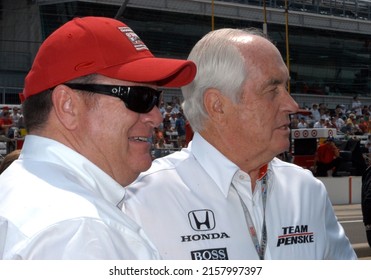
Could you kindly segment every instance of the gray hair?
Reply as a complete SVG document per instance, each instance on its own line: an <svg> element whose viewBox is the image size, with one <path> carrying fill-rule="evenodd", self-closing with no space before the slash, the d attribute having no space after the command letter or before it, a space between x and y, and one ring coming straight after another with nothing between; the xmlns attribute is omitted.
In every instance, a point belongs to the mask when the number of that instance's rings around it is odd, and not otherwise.
<svg viewBox="0 0 371 280"><path fill-rule="evenodd" d="M197 74L193 82L183 87L182 90L184 101L182 105L186 117L189 121L193 131L197 132L203 129L205 121L207 120L208 116L203 103L203 96L205 91L211 88L219 90L222 94L228 97L233 102L238 103L243 92L242 89L248 74L245 65L245 60L238 46L238 37L249 35L257 35L265 37L263 33L256 29L248 29L244 30L238 29L225 28L207 33L193 48L188 58L197 64Z"/></svg>

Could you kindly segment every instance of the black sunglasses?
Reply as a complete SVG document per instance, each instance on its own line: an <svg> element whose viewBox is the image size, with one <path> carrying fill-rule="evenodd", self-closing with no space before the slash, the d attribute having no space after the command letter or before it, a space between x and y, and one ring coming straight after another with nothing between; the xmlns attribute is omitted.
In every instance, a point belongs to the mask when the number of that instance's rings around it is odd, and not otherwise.
<svg viewBox="0 0 371 280"><path fill-rule="evenodd" d="M147 113L151 111L155 106L159 107L162 97L162 92L149 87L139 86L125 86L111 85L89 84L84 84L66 83L65 85L73 89L85 91L117 97L121 99L129 110L139 113Z"/></svg>

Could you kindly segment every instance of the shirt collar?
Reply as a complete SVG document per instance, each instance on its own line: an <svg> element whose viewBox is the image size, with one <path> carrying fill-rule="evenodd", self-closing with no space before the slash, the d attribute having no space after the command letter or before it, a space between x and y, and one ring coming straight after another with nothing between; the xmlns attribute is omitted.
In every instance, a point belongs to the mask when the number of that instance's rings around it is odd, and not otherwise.
<svg viewBox="0 0 371 280"><path fill-rule="evenodd" d="M227 197L230 185L232 181L233 176L239 169L237 165L232 162L222 154L214 147L203 138L199 133L195 133L192 141L191 146L192 152L197 160L204 169L208 175L212 178L224 195L226 197Z"/></svg>
<svg viewBox="0 0 371 280"><path fill-rule="evenodd" d="M27 135L23 146L21 155L20 157L26 160L31 159L36 161L51 162L49 163L60 165L67 169L82 181L81 187L88 189L116 206L121 202L125 194L125 188L122 186L97 166L82 155L61 143L51 139L33 135Z"/></svg>
<svg viewBox="0 0 371 280"><path fill-rule="evenodd" d="M235 174L240 170L239 167L227 158L214 147L203 138L199 133L195 133L191 143L192 152L197 160L204 169L208 175L212 178L224 195L226 197L227 197L231 183ZM268 169L268 164L266 164L260 168L259 173L259 181L267 173Z"/></svg>

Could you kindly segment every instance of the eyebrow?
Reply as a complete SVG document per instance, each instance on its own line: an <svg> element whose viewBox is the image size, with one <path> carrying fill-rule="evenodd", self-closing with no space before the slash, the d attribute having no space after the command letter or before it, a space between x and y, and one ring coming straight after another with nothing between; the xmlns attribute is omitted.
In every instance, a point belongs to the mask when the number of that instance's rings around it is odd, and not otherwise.
<svg viewBox="0 0 371 280"><path fill-rule="evenodd" d="M274 79L270 79L266 81L265 81L262 86L264 88L271 86L275 86L281 84L282 82L282 80Z"/></svg>
<svg viewBox="0 0 371 280"><path fill-rule="evenodd" d="M274 78L270 79L263 83L263 86L278 85L280 84L289 82L291 79L291 77L289 77L287 81L283 81L282 79L276 79Z"/></svg>

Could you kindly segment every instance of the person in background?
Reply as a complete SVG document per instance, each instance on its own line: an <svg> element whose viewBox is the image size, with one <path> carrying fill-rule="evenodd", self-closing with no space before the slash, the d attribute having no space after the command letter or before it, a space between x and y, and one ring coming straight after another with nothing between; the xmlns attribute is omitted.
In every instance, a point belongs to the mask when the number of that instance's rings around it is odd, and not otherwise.
<svg viewBox="0 0 371 280"><path fill-rule="evenodd" d="M150 151L153 131L163 120L158 107L161 101L161 92L157 87L178 87L188 83L195 77L196 67L192 61L174 59L156 58L131 28L120 21L102 17L84 17L71 20L52 33L41 45L26 79L23 94L23 111L25 123L28 132L19 159L12 163L0 177L0 259L160 259L158 252L141 228L121 210L125 189L141 172L149 168L152 162Z"/></svg>
<svg viewBox="0 0 371 280"><path fill-rule="evenodd" d="M310 171L293 164L282 161L275 157L290 149L290 116L298 111L298 105L288 92L289 72L278 49L258 30L242 30L225 28L208 33L194 46L188 58L197 64L197 74L193 82L182 88L184 113L194 132L193 139L187 148L155 161L149 170L141 174L135 182L129 186L125 202L126 212L141 224L162 255L164 259L224 260L229 259L286 259L357 259L356 255L343 229L337 220L325 187L322 182L314 177Z"/></svg>
<svg viewBox="0 0 371 280"><path fill-rule="evenodd" d="M350 118L350 119L352 123L352 134L357 135L363 135L364 133L360 127L359 124L359 120L356 118Z"/></svg>
<svg viewBox="0 0 371 280"><path fill-rule="evenodd" d="M183 115L180 111L177 115L175 126L175 129L177 132L178 147L181 148L185 147L186 145L186 129L185 124L186 126L186 121Z"/></svg>
<svg viewBox="0 0 371 280"><path fill-rule="evenodd" d="M324 118L329 118L330 116L330 112L326 105L327 104L321 103L319 103L318 109L320 113L320 116Z"/></svg>
<svg viewBox="0 0 371 280"><path fill-rule="evenodd" d="M8 137L10 136L9 133L12 126L14 125L10 115L12 114L8 111L5 111L1 117L0 118L0 134L2 134Z"/></svg>
<svg viewBox="0 0 371 280"><path fill-rule="evenodd" d="M336 130L336 125L335 127L331 120L331 116L330 118L327 118L325 119L324 128L335 128Z"/></svg>
<svg viewBox="0 0 371 280"><path fill-rule="evenodd" d="M320 113L320 112L318 108L318 104L312 104L312 108L310 109L312 118L313 118L313 122L315 123L319 121L321 116Z"/></svg>
<svg viewBox="0 0 371 280"><path fill-rule="evenodd" d="M300 120L297 126L298 129L301 129L308 128L308 126L307 122L306 122L304 117L300 117Z"/></svg>
<svg viewBox="0 0 371 280"><path fill-rule="evenodd" d="M19 108L15 106L15 107L12 108L12 112L10 116L13 122L13 125L17 127L18 129L19 125L20 124L18 124L21 117L21 114L19 112Z"/></svg>
<svg viewBox="0 0 371 280"><path fill-rule="evenodd" d="M290 124L290 128L293 129L298 129L299 127L299 123L300 123L298 114L293 114L292 116L291 114Z"/></svg>
<svg viewBox="0 0 371 280"><path fill-rule="evenodd" d="M171 113L170 116L169 120L170 122L171 129L172 131L176 131L176 126L177 114L175 113Z"/></svg>
<svg viewBox="0 0 371 280"><path fill-rule="evenodd" d="M336 115L331 117L330 116L330 120L328 126L325 127L329 128L333 128L337 130L335 131L340 131L339 127L337 126L337 122L338 118Z"/></svg>
<svg viewBox="0 0 371 280"><path fill-rule="evenodd" d="M324 116L322 116L319 121L318 120L315 124L314 122L313 128L323 128L325 127L326 117Z"/></svg>
<svg viewBox="0 0 371 280"><path fill-rule="evenodd" d="M360 130L360 133L363 135L367 133L368 131L368 121L366 121L364 117L360 117L358 120L358 126Z"/></svg>
<svg viewBox="0 0 371 280"><path fill-rule="evenodd" d="M365 117L370 115L370 113L368 105L363 105L362 110L362 116L364 116Z"/></svg>
<svg viewBox="0 0 371 280"><path fill-rule="evenodd" d="M337 176L337 170L341 160L340 156L340 152L335 143L333 137L328 137L325 142L319 145L316 152L315 160L314 164L316 172L316 176L328 176L327 172L331 169L332 176L335 177Z"/></svg>
<svg viewBox="0 0 371 280"><path fill-rule="evenodd" d="M353 98L351 106L352 111L355 113L356 117L362 116L362 102L360 101L358 96L356 94Z"/></svg>
<svg viewBox="0 0 371 280"><path fill-rule="evenodd" d="M337 114L332 118L335 118L336 122L335 123L338 130L338 131L342 131L340 130L345 126L345 122L342 117L344 116L341 114Z"/></svg>
<svg viewBox="0 0 371 280"><path fill-rule="evenodd" d="M161 115L163 116L165 112L165 106L164 108L165 105L163 99L160 103L159 108Z"/></svg>
<svg viewBox="0 0 371 280"><path fill-rule="evenodd" d="M3 117L4 113L11 112L8 110L10 110L9 106L5 106L1 108L0 117L0 118Z"/></svg>
<svg viewBox="0 0 371 280"><path fill-rule="evenodd" d="M170 117L171 116L172 106L168 105L165 107L165 111L164 111L162 116L163 116L164 119L167 115L168 116Z"/></svg>

